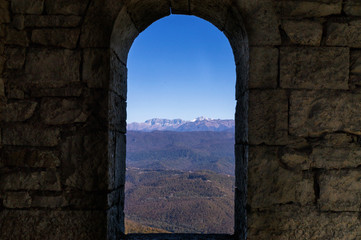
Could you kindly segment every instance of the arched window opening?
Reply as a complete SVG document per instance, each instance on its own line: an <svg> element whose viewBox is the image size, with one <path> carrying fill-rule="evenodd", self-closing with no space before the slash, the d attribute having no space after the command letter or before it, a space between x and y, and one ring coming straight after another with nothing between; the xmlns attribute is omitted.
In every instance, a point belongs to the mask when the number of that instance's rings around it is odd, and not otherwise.
<svg viewBox="0 0 361 240"><path fill-rule="evenodd" d="M128 57L127 132L127 162L125 192L125 231L129 233L160 233L164 232L181 233L234 234L234 223L235 161L234 152L235 136L234 116L236 102L234 98L236 74L233 53L228 41L222 32L206 21L194 16L171 15L156 22L139 35L133 44Z"/></svg>

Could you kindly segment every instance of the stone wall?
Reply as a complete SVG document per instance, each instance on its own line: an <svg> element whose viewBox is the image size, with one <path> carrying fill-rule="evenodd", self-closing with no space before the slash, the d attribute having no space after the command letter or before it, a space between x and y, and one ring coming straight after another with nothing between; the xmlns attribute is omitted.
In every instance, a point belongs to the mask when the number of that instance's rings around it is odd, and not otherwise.
<svg viewBox="0 0 361 240"><path fill-rule="evenodd" d="M130 0L0 0L0 239L124 239L123 214L125 159L125 140L127 57L130 46L139 33L156 20L172 13L197 15L213 23L228 37L234 53L237 76L236 97L237 101L236 122L236 183L235 238L244 239L247 228L249 239L361 239L361 112L361 3L357 0Z"/></svg>

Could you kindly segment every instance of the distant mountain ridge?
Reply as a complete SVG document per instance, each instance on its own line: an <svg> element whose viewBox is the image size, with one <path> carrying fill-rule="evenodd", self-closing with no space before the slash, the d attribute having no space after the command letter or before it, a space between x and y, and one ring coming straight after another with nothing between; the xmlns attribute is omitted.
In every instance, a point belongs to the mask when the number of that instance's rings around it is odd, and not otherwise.
<svg viewBox="0 0 361 240"><path fill-rule="evenodd" d="M155 118L148 120L143 123L139 123L135 122L127 124L127 130L132 131L142 131L146 132L157 131L174 131L179 132L202 131L215 131L219 132L224 131L234 131L235 124L234 120L228 119L224 120L220 119L214 119L202 117L199 117L191 121L187 121L180 119L165 119Z"/></svg>

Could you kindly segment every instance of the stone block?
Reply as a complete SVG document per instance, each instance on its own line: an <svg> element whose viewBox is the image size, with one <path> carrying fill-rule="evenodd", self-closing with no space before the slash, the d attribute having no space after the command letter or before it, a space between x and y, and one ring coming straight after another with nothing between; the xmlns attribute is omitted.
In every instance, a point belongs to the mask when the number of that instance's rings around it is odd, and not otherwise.
<svg viewBox="0 0 361 240"><path fill-rule="evenodd" d="M190 14L190 8L189 1L187 0L171 0L171 2L170 2L172 14Z"/></svg>
<svg viewBox="0 0 361 240"><path fill-rule="evenodd" d="M80 48L104 48L109 47L109 43L112 32L112 23L111 25L112 19L108 17L102 16L87 16L83 22L80 37ZM119 49L121 45L118 41L116 44L120 44ZM132 39L132 43L133 41L135 39Z"/></svg>
<svg viewBox="0 0 361 240"><path fill-rule="evenodd" d="M290 43L300 45L320 46L323 31L323 27L320 21L314 21L306 20L300 21L288 20L284 20L282 24L283 29L287 35L290 41Z"/></svg>
<svg viewBox="0 0 361 240"><path fill-rule="evenodd" d="M65 88L35 88L31 90L31 96L34 97L77 97L81 96L82 92L83 92L82 87L69 87Z"/></svg>
<svg viewBox="0 0 361 240"><path fill-rule="evenodd" d="M291 135L307 137L308 136L320 136L324 133L342 131L360 135L361 133L361 118L359 110L361 106L361 95L343 92L329 91L292 91L290 99L290 121L289 131Z"/></svg>
<svg viewBox="0 0 361 240"><path fill-rule="evenodd" d="M361 16L361 2L357 0L348 0L344 3L344 7L343 10L347 15L356 16Z"/></svg>
<svg viewBox="0 0 361 240"><path fill-rule="evenodd" d="M111 60L110 64L111 68L110 73L110 77L109 89L115 93L120 96L125 100L127 99L127 68L124 64L120 62L115 54L116 53L111 53Z"/></svg>
<svg viewBox="0 0 361 240"><path fill-rule="evenodd" d="M340 148L334 147L314 147L310 157L312 161L312 163L315 168L330 169L354 168L356 168L361 165L361 151L358 145L353 147L344 147Z"/></svg>
<svg viewBox="0 0 361 240"><path fill-rule="evenodd" d="M244 93L244 95L238 100L237 101L235 119L235 140L236 144L248 144L249 140L249 122L248 124L249 118L249 93L248 91Z"/></svg>
<svg viewBox="0 0 361 240"><path fill-rule="evenodd" d="M5 55L7 56L6 67L10 69L20 69L23 67L25 60L25 48L14 48L8 47L6 48L5 49Z"/></svg>
<svg viewBox="0 0 361 240"><path fill-rule="evenodd" d="M41 115L44 122L49 125L53 125L68 124L78 122L85 122L88 116L88 114L82 110L82 103L77 100L73 100L57 98L44 98L41 103L40 110Z"/></svg>
<svg viewBox="0 0 361 240"><path fill-rule="evenodd" d="M278 68L278 60L279 52L277 48L263 47L251 47L250 52L250 65L249 88L277 88Z"/></svg>
<svg viewBox="0 0 361 240"><path fill-rule="evenodd" d="M3 202L3 205L7 208L27 208L31 207L32 200L28 192L6 192L5 194L5 198Z"/></svg>
<svg viewBox="0 0 361 240"><path fill-rule="evenodd" d="M282 88L320 89L348 89L349 69L349 48L302 48L294 48L287 47L281 48L280 55L280 83Z"/></svg>
<svg viewBox="0 0 361 240"><path fill-rule="evenodd" d="M100 132L94 132L90 135L83 136L81 135L67 137L61 148L62 152L68 153L67 155L63 155L62 162L62 184L66 186L70 189L78 189L88 191L103 190L107 190L109 181L108 178L108 155L107 134Z"/></svg>
<svg viewBox="0 0 361 240"><path fill-rule="evenodd" d="M14 126L8 127L3 130L3 137L2 142L4 145L25 146L41 146L52 147L57 146L60 138L60 131L57 129L52 129L41 127L40 128L28 125L18 125Z"/></svg>
<svg viewBox="0 0 361 240"><path fill-rule="evenodd" d="M124 190L124 186L122 186L115 190L109 193L108 192L107 199L107 204L108 208L110 208L114 206L120 206L118 207L124 206L124 195L125 191Z"/></svg>
<svg viewBox="0 0 361 240"><path fill-rule="evenodd" d="M20 167L43 168L55 168L60 166L60 161L58 157L56 152L49 151L43 150L32 150L28 149L10 150L3 149L0 162L7 167Z"/></svg>
<svg viewBox="0 0 361 240"><path fill-rule="evenodd" d="M45 0L45 10L48 14L57 15L83 15L85 11L88 4L89 0L79 0L75 1L69 0Z"/></svg>
<svg viewBox="0 0 361 240"><path fill-rule="evenodd" d="M32 117L37 106L37 102L24 100L26 101L21 101L10 103L5 105L4 111L1 112L0 120L4 121L5 122L11 122L24 121Z"/></svg>
<svg viewBox="0 0 361 240"><path fill-rule="evenodd" d="M314 183L313 176L304 174L300 171L293 171L285 169L280 165L278 157L278 149L275 147L254 147L250 146L249 151L248 189L248 203L252 208L263 209L273 209L274 206L280 204L285 204L291 202L303 205L312 204L315 199L313 181Z"/></svg>
<svg viewBox="0 0 361 240"><path fill-rule="evenodd" d="M249 113L249 118L248 122L249 126L249 141L251 145L264 143L274 145L286 144L288 135L288 99L285 91L281 90L250 90Z"/></svg>
<svg viewBox="0 0 361 240"><path fill-rule="evenodd" d="M37 48L35 49L30 49L27 56L25 67L26 80L28 83L37 87L46 88L50 88L63 87L75 82L80 82L80 73L79 73L81 57L80 52L69 50L55 50L41 49Z"/></svg>
<svg viewBox="0 0 361 240"><path fill-rule="evenodd" d="M247 190L247 182L248 172L249 150L249 146L245 144L236 144L235 147L235 166L236 188L245 196L246 196Z"/></svg>
<svg viewBox="0 0 361 240"><path fill-rule="evenodd" d="M127 6L127 11L134 23L139 32L144 30L151 24L157 20L163 17L170 15L170 4L168 1L158 0L150 0L146 1L140 0L132 0Z"/></svg>
<svg viewBox="0 0 361 240"><path fill-rule="evenodd" d="M0 4L0 24L5 23L9 23L10 21L9 4L9 2L7 1L1 1Z"/></svg>
<svg viewBox="0 0 361 240"><path fill-rule="evenodd" d="M0 56L0 76L2 74L6 60L7 59L3 56Z"/></svg>
<svg viewBox="0 0 361 240"><path fill-rule="evenodd" d="M67 201L66 200L63 195L58 196L54 196L38 195L33 195L31 200L31 205L32 207L51 208L58 208L63 207L68 205Z"/></svg>
<svg viewBox="0 0 361 240"><path fill-rule="evenodd" d="M115 167L114 171L115 175L115 187L118 188L125 185L126 162L126 138L125 134L116 132L116 140L115 145L116 143L115 154L115 162L114 167Z"/></svg>
<svg viewBox="0 0 361 240"><path fill-rule="evenodd" d="M108 115L109 125L109 129L117 131L124 133L126 132L126 101L124 100L119 96L112 92L109 92L109 110Z"/></svg>
<svg viewBox="0 0 361 240"><path fill-rule="evenodd" d="M11 9L13 13L30 14L40 14L43 12L44 4L44 0L11 0Z"/></svg>
<svg viewBox="0 0 361 240"><path fill-rule="evenodd" d="M346 46L356 48L361 48L361 35L359 29L360 31L361 25L361 20L355 20L347 23L338 23L334 22L329 24L327 28L326 44L329 46Z"/></svg>
<svg viewBox="0 0 361 240"><path fill-rule="evenodd" d="M325 173L320 175L319 181L320 191L320 197L318 201L321 210L326 211L356 211L354 212L360 211L361 187L361 171L356 169L357 170L347 170L333 171Z"/></svg>
<svg viewBox="0 0 361 240"><path fill-rule="evenodd" d="M65 200L68 208L73 209L103 209L107 209L107 196L106 192L102 193L96 192L74 191L66 191L65 194Z"/></svg>
<svg viewBox="0 0 361 240"><path fill-rule="evenodd" d="M302 1L280 1L278 3L282 17L304 17L302 18L311 17L322 17L337 14L341 14L342 8L342 0L309 1L305 0L306 1L300 0Z"/></svg>
<svg viewBox="0 0 361 240"><path fill-rule="evenodd" d="M24 47L27 47L29 44L29 42L27 34L25 31L19 31L13 28L8 27L7 29L7 33L5 39L5 43L9 45L16 45Z"/></svg>
<svg viewBox="0 0 361 240"><path fill-rule="evenodd" d="M288 169L297 170L295 171L307 170L311 168L311 161L309 155L306 151L304 151L293 149L286 148L281 151L280 150L280 155L282 164L285 164Z"/></svg>
<svg viewBox="0 0 361 240"><path fill-rule="evenodd" d="M191 14L197 16L206 20L210 22L214 25L221 30L223 30L225 26L227 18L228 10L227 6L231 5L229 0L221 1L223 0L192 0L194 1L190 1L189 5Z"/></svg>
<svg viewBox="0 0 361 240"><path fill-rule="evenodd" d="M20 14L18 14L14 16L13 15L12 26L18 30L23 30L25 27L25 19L24 15ZM37 16L35 15L30 15L33 16Z"/></svg>
<svg viewBox="0 0 361 240"><path fill-rule="evenodd" d="M0 98L2 101L5 97L5 92L4 83L4 79L0 78Z"/></svg>
<svg viewBox="0 0 361 240"><path fill-rule="evenodd" d="M53 15L26 15L24 18L24 26L27 27L65 27L63 28L71 27L75 27L79 26L81 21L81 17L77 16L73 16ZM70 31L68 29L64 29L66 34Z"/></svg>
<svg viewBox="0 0 361 240"><path fill-rule="evenodd" d="M76 47L78 40L80 32L80 30L78 29L36 29L32 31L32 39L31 37L32 42L43 45L48 46L61 47L66 48L73 49Z"/></svg>
<svg viewBox="0 0 361 240"><path fill-rule="evenodd" d="M30 171L18 171L20 170L14 171L2 172L0 176L0 189L4 191L5 190L31 190L54 191L60 191L61 187L59 173L57 173L55 169L50 169L45 171L35 171L37 172Z"/></svg>
<svg viewBox="0 0 361 240"><path fill-rule="evenodd" d="M120 13L114 24L114 26L110 41L111 45L110 45L113 52L118 57L121 62L125 65L127 64L127 59L129 50L135 38L138 36L139 32L135 26L132 20L127 13L126 9L123 9Z"/></svg>
<svg viewBox="0 0 361 240"><path fill-rule="evenodd" d="M342 213L328 212L319 212L316 207L295 206L291 204L289 205L275 207L270 211L253 211L248 213L248 238L251 239L307 239L358 239L361 233L361 224L358 217L359 213L346 212Z"/></svg>
<svg viewBox="0 0 361 240"><path fill-rule="evenodd" d="M352 52L351 50L351 56L350 69L350 73L356 75L361 75L361 51L357 51L353 50Z"/></svg>
<svg viewBox="0 0 361 240"><path fill-rule="evenodd" d="M97 88L108 87L109 77L109 64L110 58L109 53L109 49L85 49L83 55L84 62L83 63L83 82L86 82L89 88Z"/></svg>
<svg viewBox="0 0 361 240"><path fill-rule="evenodd" d="M0 221L2 224L3 231L0 232L0 239L22 239L26 240L35 239L82 239L93 240L106 239L107 220L106 219L106 211L76 211L42 210L4 210L0 212Z"/></svg>
<svg viewBox="0 0 361 240"><path fill-rule="evenodd" d="M25 95L24 91L15 87L11 87L11 85L7 90L7 98L10 99L18 99L23 100L25 96Z"/></svg>

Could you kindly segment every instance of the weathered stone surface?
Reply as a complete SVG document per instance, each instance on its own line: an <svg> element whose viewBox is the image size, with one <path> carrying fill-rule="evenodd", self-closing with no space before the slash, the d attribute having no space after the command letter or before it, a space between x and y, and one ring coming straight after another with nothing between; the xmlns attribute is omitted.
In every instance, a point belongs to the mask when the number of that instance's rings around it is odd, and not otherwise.
<svg viewBox="0 0 361 240"><path fill-rule="evenodd" d="M86 9L89 0L80 0L76 1L68 0L57 1L51 0L45 0L45 9L48 14L70 15L83 15Z"/></svg>
<svg viewBox="0 0 361 240"><path fill-rule="evenodd" d="M42 118L45 123L49 125L69 124L76 122L84 122L87 118L87 114L82 111L82 107L80 102L76 100L63 99L59 98L46 98L42 100L40 109Z"/></svg>
<svg viewBox="0 0 361 240"><path fill-rule="evenodd" d="M82 93L83 91L81 87L69 87L67 88L44 88L46 89L35 88L31 90L31 96L34 97L79 97Z"/></svg>
<svg viewBox="0 0 361 240"><path fill-rule="evenodd" d="M45 168L55 168L60 166L60 161L58 157L56 152L41 150L22 149L20 150L5 150L5 148L2 152L0 161L4 166L9 167L22 167Z"/></svg>
<svg viewBox="0 0 361 240"><path fill-rule="evenodd" d="M64 196L55 196L37 195L33 195L32 198L31 206L33 207L52 208L58 208L62 207L67 206L67 202Z"/></svg>
<svg viewBox="0 0 361 240"><path fill-rule="evenodd" d="M235 119L235 140L236 144L248 144L249 142L249 117L248 119L249 113L249 92L247 91L237 101Z"/></svg>
<svg viewBox="0 0 361 240"><path fill-rule="evenodd" d="M125 182L126 162L126 157L125 159L126 153L126 138L125 134L116 132L116 139L115 146L116 144L115 153L115 161L114 165L115 169L114 168L115 176L115 187L118 188L121 186L124 186Z"/></svg>
<svg viewBox="0 0 361 240"><path fill-rule="evenodd" d="M361 165L361 150L359 146L355 146L351 147L345 147L341 148L331 147L318 147L314 148L310 157L312 161L313 166L317 168L328 169L355 168Z"/></svg>
<svg viewBox="0 0 361 240"><path fill-rule="evenodd" d="M320 198L318 202L320 206L321 210L328 211L360 211L361 187L361 170L344 170L342 171L334 171L322 174L321 175L319 180L320 190Z"/></svg>
<svg viewBox="0 0 361 240"><path fill-rule="evenodd" d="M216 0L212 1L208 0L192 0L194 1L190 1L189 5L191 14L202 18L210 22L220 29L222 31L226 23L228 11L227 5L229 5L230 0L221 1L223 0ZM225 2L226 4L223 3Z"/></svg>
<svg viewBox="0 0 361 240"><path fill-rule="evenodd" d="M109 49L103 49L105 50L97 49L85 49L83 55L84 60L83 65L83 81L86 82L89 88L100 88L108 86L109 78Z"/></svg>
<svg viewBox="0 0 361 240"><path fill-rule="evenodd" d="M2 142L4 145L27 146L45 146L52 147L57 145L59 140L59 135L60 131L57 129L48 129L41 127L36 127L28 125L17 125L19 126L8 127L3 130L3 137Z"/></svg>
<svg viewBox="0 0 361 240"><path fill-rule="evenodd" d="M274 145L284 144L287 142L288 128L288 99L284 90L266 90L262 91L258 90L250 90L249 115L249 140L250 144L259 144L264 143Z"/></svg>
<svg viewBox="0 0 361 240"><path fill-rule="evenodd" d="M0 76L3 71L6 60L6 58L5 57L0 55Z"/></svg>
<svg viewBox="0 0 361 240"><path fill-rule="evenodd" d="M349 67L349 48L294 48L287 47L281 48L280 55L280 81L281 87L286 88L320 89L348 89Z"/></svg>
<svg viewBox="0 0 361 240"><path fill-rule="evenodd" d="M278 149L275 147L256 147L250 146L249 151L248 191L248 203L252 208L263 209L271 209L278 204L285 204L289 202L297 203L303 205L305 205L313 203L315 198L313 186L313 177L305 175L300 171L293 171L284 169L280 165L277 154Z"/></svg>
<svg viewBox="0 0 361 240"><path fill-rule="evenodd" d="M109 47L109 41L112 33L112 29L109 23L113 20L108 17L100 16L90 16L86 17L82 26L80 37L80 46L83 48L99 47L104 48ZM132 39L132 43L133 41L135 39ZM118 42L117 44L122 44ZM119 48L121 48L120 45Z"/></svg>
<svg viewBox="0 0 361 240"><path fill-rule="evenodd" d="M25 19L24 15L20 14L18 14L14 16L13 15L12 26L18 30L23 30L25 26ZM34 16L33 14L32 16Z"/></svg>
<svg viewBox="0 0 361 240"><path fill-rule="evenodd" d="M279 1L279 6L281 11L281 15L285 17L321 17L336 14L341 14L342 6L342 0L308 1L304 1Z"/></svg>
<svg viewBox="0 0 361 240"><path fill-rule="evenodd" d="M289 39L292 44L304 45L319 46L321 41L323 29L323 27L321 23L317 21L304 20L302 21L284 20L282 26Z"/></svg>
<svg viewBox="0 0 361 240"><path fill-rule="evenodd" d="M52 15L40 15L42 16L36 15L26 15L24 18L24 26L27 27L75 27L79 26L81 19L81 17L77 16L72 16Z"/></svg>
<svg viewBox="0 0 361 240"><path fill-rule="evenodd" d="M26 80L33 85L37 87L49 88L54 87L61 87L66 86L72 83L80 81L80 63L81 57L79 52L70 50L60 50L34 49L34 48L29 50L27 57L25 66Z"/></svg>
<svg viewBox="0 0 361 240"><path fill-rule="evenodd" d="M7 98L10 99L24 99L25 95L24 91L20 89L13 87L8 87L7 90Z"/></svg>
<svg viewBox="0 0 361 240"><path fill-rule="evenodd" d="M171 0L171 2L170 2L172 14L190 14L190 8L189 1L187 0Z"/></svg>
<svg viewBox="0 0 361 240"><path fill-rule="evenodd" d="M353 239L358 239L361 234L361 223L358 217L359 213L349 213L351 212L341 213L327 212L323 213L318 211L316 207L301 207L293 205L275 207L272 211L256 211L249 213L248 220L248 239L259 239L263 240L270 239L340 239L344 240Z"/></svg>
<svg viewBox="0 0 361 240"><path fill-rule="evenodd" d="M346 46L350 47L359 48L361 47L361 35L359 31L361 27L361 20L356 20L346 23L330 23L327 28L327 31L326 44L330 46Z"/></svg>
<svg viewBox="0 0 361 240"><path fill-rule="evenodd" d="M95 192L75 191L66 191L65 194L65 200L67 204L67 208L68 207L72 209L103 209L107 209L107 195L104 191L104 193Z"/></svg>
<svg viewBox="0 0 361 240"><path fill-rule="evenodd" d="M44 0L11 0L11 8L13 13L17 13L34 14L41 14L43 10L44 4Z"/></svg>
<svg viewBox="0 0 361 240"><path fill-rule="evenodd" d="M3 202L3 205L8 208L27 208L31 206L31 200L32 200L28 192L8 192L5 194L5 198Z"/></svg>
<svg viewBox="0 0 361 240"><path fill-rule="evenodd" d="M21 101L17 102L6 104L4 111L1 112L0 120L7 122L25 121L26 120L32 117L35 110L37 106L37 102L29 101Z"/></svg>
<svg viewBox="0 0 361 240"><path fill-rule="evenodd" d="M108 111L109 127L112 131L113 130L119 131L125 133L126 131L126 102L120 97L112 92L109 92L109 113Z"/></svg>
<svg viewBox="0 0 361 240"><path fill-rule="evenodd" d="M53 169L48 169L50 170L33 172L29 171L16 171L2 172L0 176L0 189L3 190L42 190L57 191L61 190L60 179L59 174Z"/></svg>
<svg viewBox="0 0 361 240"><path fill-rule="evenodd" d="M351 55L350 70L351 74L360 75L361 75L361 51L357 51L353 50L355 51L351 51Z"/></svg>
<svg viewBox="0 0 361 240"><path fill-rule="evenodd" d="M1 102L0 100L1 103L5 102L4 97L5 99L5 94L4 81L1 77L0 80L0 98Z"/></svg>
<svg viewBox="0 0 361 240"><path fill-rule="evenodd" d="M78 40L80 32L80 30L78 29L35 29L32 33L32 39L31 37L32 42L47 46L51 46L68 48L72 49L76 47Z"/></svg>
<svg viewBox="0 0 361 240"><path fill-rule="evenodd" d="M274 2L267 0L255 0L253 1L238 1L239 9L242 9L242 16L245 22L246 27L250 45L277 45L281 44L281 38L279 30L280 20L278 15L274 6ZM238 11L236 15L239 15Z"/></svg>
<svg viewBox="0 0 361 240"><path fill-rule="evenodd" d="M84 136L79 135L66 138L66 141L63 143L61 148L62 152L70 154L63 155L62 162L62 184L70 188L80 189L88 191L101 190L108 190L108 157L107 138L107 134L99 132L88 136Z"/></svg>
<svg viewBox="0 0 361 240"><path fill-rule="evenodd" d="M18 45L23 47L27 47L29 44L29 42L27 34L25 31L19 31L13 28L8 27L7 30L6 38L5 39L5 43L11 45Z"/></svg>
<svg viewBox="0 0 361 240"><path fill-rule="evenodd" d="M274 48L266 47L252 47L250 50L250 71L249 88L277 88L278 68L278 56L279 54L278 49Z"/></svg>
<svg viewBox="0 0 361 240"><path fill-rule="evenodd" d="M308 155L307 151L303 151L292 149L284 149L281 153L281 159L282 163L286 165L288 169L290 169L298 171L303 170L307 170L311 168L311 161L309 156Z"/></svg>
<svg viewBox="0 0 361 240"><path fill-rule="evenodd" d="M5 23L9 23L10 21L9 4L9 2L7 1L1 1L0 4L0 24Z"/></svg>
<svg viewBox="0 0 361 240"><path fill-rule="evenodd" d="M361 2L357 0L347 0L344 4L344 9L343 7L344 12L348 15L355 16L361 16Z"/></svg>
<svg viewBox="0 0 361 240"><path fill-rule="evenodd" d="M343 131L361 135L361 118L359 110L361 106L361 94L349 94L344 92L326 91L322 92L318 91L292 91L290 99L290 123L289 130L290 134L298 136L319 136L325 133L340 131Z"/></svg>
<svg viewBox="0 0 361 240"><path fill-rule="evenodd" d="M25 60L25 48L11 48L9 47L5 49L5 55L7 56L6 67L10 69L20 69L23 67Z"/></svg>
<svg viewBox="0 0 361 240"><path fill-rule="evenodd" d="M52 211L48 210L4 210L0 212L0 220L2 229L8 229L5 231L0 231L0 239L20 239L24 240L41 239L86 239L93 240L106 239L106 213L103 211L60 211L56 210Z"/></svg>
<svg viewBox="0 0 361 240"><path fill-rule="evenodd" d="M123 9L119 14L119 15L114 24L113 32L112 33L110 43L111 48L114 54L116 54L120 61L124 64L126 64L129 50L134 40L138 35L139 33L132 20L129 16L126 11L126 9Z"/></svg>
<svg viewBox="0 0 361 240"><path fill-rule="evenodd" d="M110 66L111 64L109 89L114 92L125 100L127 99L127 69L117 58L113 52L111 55L111 61Z"/></svg>

